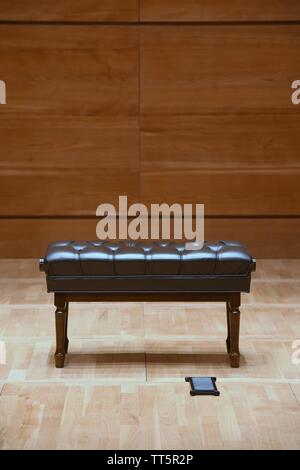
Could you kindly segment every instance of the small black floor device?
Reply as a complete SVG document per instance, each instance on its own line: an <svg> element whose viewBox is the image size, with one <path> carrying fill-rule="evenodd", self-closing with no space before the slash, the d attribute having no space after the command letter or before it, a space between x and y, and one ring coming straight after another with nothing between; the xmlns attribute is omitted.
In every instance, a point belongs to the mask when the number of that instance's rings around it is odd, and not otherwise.
<svg viewBox="0 0 300 470"><path fill-rule="evenodd" d="M187 377L186 376L185 381L190 383L191 388L190 393L191 396L200 395L212 395L219 396L220 394L216 386L216 377Z"/></svg>

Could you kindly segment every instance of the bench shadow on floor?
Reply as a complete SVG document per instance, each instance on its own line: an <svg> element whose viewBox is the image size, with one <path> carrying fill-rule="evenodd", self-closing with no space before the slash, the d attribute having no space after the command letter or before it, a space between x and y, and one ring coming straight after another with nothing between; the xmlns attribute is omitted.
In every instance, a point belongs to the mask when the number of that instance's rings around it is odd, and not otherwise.
<svg viewBox="0 0 300 470"><path fill-rule="evenodd" d="M168 364L172 365L175 364L206 364L211 366L215 364L220 365L226 365L230 368L228 354L219 352L207 354L191 353L145 353L138 353L134 352L118 353L114 352L108 353L69 353L66 357L65 367L79 366L94 366L98 364L105 365L128 364L128 366L139 363L148 365L161 363L165 365ZM49 365L54 366L53 354L49 361ZM241 356L241 364L245 363L243 356Z"/></svg>

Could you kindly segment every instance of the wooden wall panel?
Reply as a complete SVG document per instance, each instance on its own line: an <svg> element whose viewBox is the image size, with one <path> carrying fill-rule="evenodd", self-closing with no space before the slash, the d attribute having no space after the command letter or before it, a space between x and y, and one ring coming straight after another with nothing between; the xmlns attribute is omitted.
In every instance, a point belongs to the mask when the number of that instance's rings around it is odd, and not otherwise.
<svg viewBox="0 0 300 470"><path fill-rule="evenodd" d="M215 240L241 240L248 246L254 257L261 258L300 258L300 218L251 218L240 218L229 219L224 218L208 219L205 222L205 238Z"/></svg>
<svg viewBox="0 0 300 470"><path fill-rule="evenodd" d="M206 214L215 215L258 215L300 214L300 206L298 134L300 117L297 109L290 100L292 77L300 76L300 64L296 57L300 42L300 28L294 25L282 26L262 25L258 27L236 25L232 27L219 25L200 27L192 26L147 28L142 31L141 106L142 111L141 198L144 202L193 202L204 203Z"/></svg>
<svg viewBox="0 0 300 470"><path fill-rule="evenodd" d="M36 215L42 216L57 215L63 216L74 215L95 215L96 209L100 203L110 203L118 205L119 195L127 195L129 203L138 201L139 197L138 174L137 170L130 170L123 168L123 171L117 170L97 170L90 168L86 170L79 169L65 168L42 170L15 170L2 172L0 176L0 187L1 215L25 216Z"/></svg>
<svg viewBox="0 0 300 470"><path fill-rule="evenodd" d="M291 101L291 85L293 80L300 76L300 62L298 58L300 46L300 27L296 25L263 25L259 26L249 25L206 26L147 27L142 30L141 76L142 84L141 94L143 115L184 115L187 119L191 116L207 114L236 114L255 113L259 114L284 112L299 113Z"/></svg>
<svg viewBox="0 0 300 470"><path fill-rule="evenodd" d="M222 239L243 240L256 258L300 258L300 219L286 219L270 218L266 219L254 218L218 218L205 220L205 239ZM0 219L0 257L8 257L17 258L21 257L38 258L44 254L47 244L54 240L71 239L96 239L96 229L97 219L74 219L70 218L64 219L34 219L27 218L23 219Z"/></svg>
<svg viewBox="0 0 300 470"><path fill-rule="evenodd" d="M1 0L0 20L21 21L137 21L139 14L139 0L25 0Z"/></svg>
<svg viewBox="0 0 300 470"><path fill-rule="evenodd" d="M118 194L127 194L137 200L139 187L138 82L138 33L135 28L105 27L76 27L76 33L70 26L2 26L0 31L1 79L5 80L7 88L7 104L0 107L0 215L47 215L94 214L99 202L115 202Z"/></svg>
<svg viewBox="0 0 300 470"><path fill-rule="evenodd" d="M145 113L142 118L142 167L144 171L184 170L222 169L227 170L232 168L265 170L276 169L288 169L292 170L300 168L299 145L300 113L278 114L221 114L191 115L177 114L159 115L161 108L157 108L157 115L149 115Z"/></svg>
<svg viewBox="0 0 300 470"><path fill-rule="evenodd" d="M300 171L258 171L252 170L244 171L232 170L206 171L202 170L160 171L144 172L141 178L141 199L146 204L166 202L170 204L175 202L184 203L200 203L205 204L205 215L212 215L280 215L284 214L295 215L300 215L300 191L299 187Z"/></svg>
<svg viewBox="0 0 300 470"><path fill-rule="evenodd" d="M127 194L130 202L203 202L208 215L205 226L206 238L240 239L246 242L257 257L300 257L300 217L300 207L299 109L291 103L291 82L300 77L300 26L288 21L300 21L300 3L295 0L273 0L245 2L241 0L81 0L41 1L1 0L0 22L33 22L29 25L0 24L0 78L7 84L7 104L0 107L0 257L40 257L49 241L61 238L95 238L96 219L81 216L94 216L97 205L102 202L116 203L119 194ZM144 22L175 22L168 25L132 25L140 20ZM67 24L84 21L85 26ZM129 24L112 26L115 21ZM273 20L287 23L274 25ZM49 22L41 26L34 22ZM62 22L58 27L50 22ZM92 22L113 23L96 25Z"/></svg>
<svg viewBox="0 0 300 470"><path fill-rule="evenodd" d="M227 0L225 5L223 0L110 0L63 0L57 1L45 0L1 0L0 20L13 21L106 21L138 21L139 17L143 21L245 21L300 20L300 6L298 0L266 0L262 2L258 0L253 0L246 2L242 0Z"/></svg>
<svg viewBox="0 0 300 470"><path fill-rule="evenodd" d="M257 21L280 20L300 20L300 4L298 0L251 0L249 1L241 0L147 0L141 0L141 19L145 21Z"/></svg>

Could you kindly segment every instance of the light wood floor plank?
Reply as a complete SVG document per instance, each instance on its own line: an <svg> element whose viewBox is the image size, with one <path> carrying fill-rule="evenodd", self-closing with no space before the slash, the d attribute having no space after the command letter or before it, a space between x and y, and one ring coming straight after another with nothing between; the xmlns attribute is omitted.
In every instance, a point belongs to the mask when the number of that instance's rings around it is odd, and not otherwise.
<svg viewBox="0 0 300 470"><path fill-rule="evenodd" d="M6 385L0 399L1 417L1 449L21 448L32 449L83 449L94 448L177 449L220 449L224 448L257 449L300 448L300 408L289 385L231 384L220 384L221 397L189 397L187 383L158 385L151 387L147 385L137 385L131 393L123 393L119 385L95 387L71 387L49 384L45 386L20 385L14 384ZM130 403L126 419L121 409Z"/></svg>

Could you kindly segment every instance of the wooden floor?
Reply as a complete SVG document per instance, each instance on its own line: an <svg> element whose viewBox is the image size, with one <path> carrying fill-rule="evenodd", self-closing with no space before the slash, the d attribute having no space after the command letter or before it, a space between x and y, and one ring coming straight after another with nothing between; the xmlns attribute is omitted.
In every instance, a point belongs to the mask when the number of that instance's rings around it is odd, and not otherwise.
<svg viewBox="0 0 300 470"><path fill-rule="evenodd" d="M44 276L38 272L38 262L34 260L0 260L0 335L6 346L6 365L0 365L0 449L222 449L300 449L300 365L292 365L292 341L300 338L300 260L259 261L252 285L252 293L242 297L240 347L242 356L240 369L230 369L225 349L225 304L165 304L151 303L72 304L69 317L70 349L64 369L55 369L53 357L54 349L54 312L52 295L46 293ZM183 381L186 375L217 375L217 383L221 393L220 397L190 397L188 384Z"/></svg>

